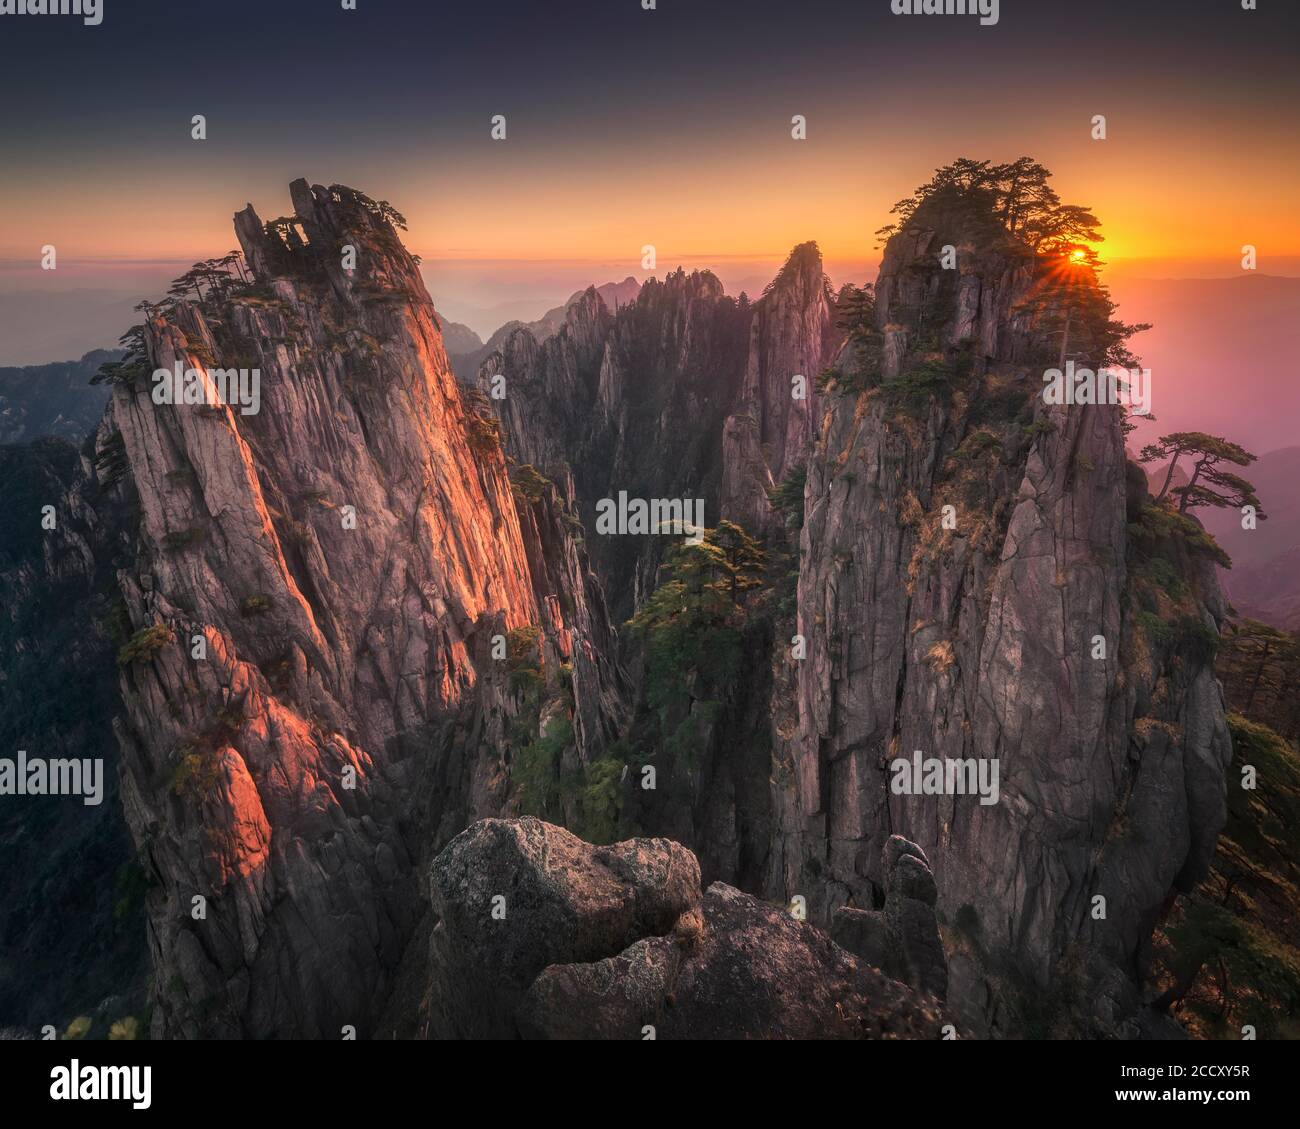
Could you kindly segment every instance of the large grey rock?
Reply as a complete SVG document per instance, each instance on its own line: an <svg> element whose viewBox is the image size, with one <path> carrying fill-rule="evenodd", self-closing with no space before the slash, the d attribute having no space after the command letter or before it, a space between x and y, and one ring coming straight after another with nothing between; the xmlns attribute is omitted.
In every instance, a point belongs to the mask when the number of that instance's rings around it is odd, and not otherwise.
<svg viewBox="0 0 1300 1129"><path fill-rule="evenodd" d="M785 911L721 883L713 883L704 896L702 925L679 929L669 936L642 941L612 958L593 964L571 964L548 967L530 988L519 1017L522 1033L533 1038L646 1038L652 1027L654 1038L721 1039L940 1039L943 1021L931 1005L835 944L824 932Z"/></svg>
<svg viewBox="0 0 1300 1129"><path fill-rule="evenodd" d="M432 934L428 1029L434 1037L645 1038L649 1026L659 1038L938 1038L941 1023L929 1004L833 943L824 932L781 909L717 882L701 898L698 865L690 851L667 840L632 840L609 847L593 847L554 825L529 819L480 821L452 841L435 860L432 871L433 907L441 919Z"/></svg>
<svg viewBox="0 0 1300 1129"><path fill-rule="evenodd" d="M524 991L548 964L590 962L618 953L641 938L669 933L683 915L698 911L700 894L698 862L688 849L666 840L633 840L602 848L587 844L564 829L529 817L519 820L488 819L476 823L454 839L434 860L431 879L433 912L440 918L432 937L431 1033L436 1037L511 1037L516 1033L514 1016Z"/></svg>

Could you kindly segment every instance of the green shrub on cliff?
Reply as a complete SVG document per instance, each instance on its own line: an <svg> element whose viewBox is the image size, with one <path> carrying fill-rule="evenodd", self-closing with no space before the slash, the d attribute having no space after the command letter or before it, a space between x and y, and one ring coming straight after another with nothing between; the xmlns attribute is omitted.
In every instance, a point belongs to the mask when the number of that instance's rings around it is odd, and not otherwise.
<svg viewBox="0 0 1300 1129"><path fill-rule="evenodd" d="M975 342L966 337L952 350L931 352L923 355L896 379L884 381L881 386L893 413L914 415L926 409L933 398L946 407L960 382L970 377L973 371Z"/></svg>
<svg viewBox="0 0 1300 1129"><path fill-rule="evenodd" d="M518 498L532 502L539 501L553 485L552 481L530 464L520 464L510 468L509 475L512 491Z"/></svg>
<svg viewBox="0 0 1300 1129"><path fill-rule="evenodd" d="M172 793L198 804L208 795L220 778L221 759L209 744L202 739L182 745L177 751L168 782Z"/></svg>
<svg viewBox="0 0 1300 1129"><path fill-rule="evenodd" d="M619 837L621 782L624 764L612 756L605 756L562 778L562 793L571 811L570 829L581 838L596 844L609 844Z"/></svg>
<svg viewBox="0 0 1300 1129"><path fill-rule="evenodd" d="M644 738L694 765L744 666L745 630L751 614L745 594L763 587L768 554L739 525L723 520L715 530L707 530L700 544L679 543L670 550L661 569L662 580L628 623L632 632L644 644L645 700L657 735L645 733Z"/></svg>
<svg viewBox="0 0 1300 1129"><path fill-rule="evenodd" d="M470 411L465 414L465 432L468 445L471 451L481 459L493 458L500 450L500 423L494 416Z"/></svg>
<svg viewBox="0 0 1300 1129"><path fill-rule="evenodd" d="M1167 505L1145 502L1142 507L1137 521L1128 524L1128 534L1134 549L1143 557L1159 555L1161 541L1180 541L1189 551L1208 557L1224 568L1231 568L1231 559L1220 547L1211 534L1191 518L1178 513Z"/></svg>
<svg viewBox="0 0 1300 1129"><path fill-rule="evenodd" d="M121 648L118 655L118 664L124 667L136 662L150 661L166 646L174 641L175 636L170 628L164 624L156 624L136 632Z"/></svg>
<svg viewBox="0 0 1300 1129"><path fill-rule="evenodd" d="M511 777L517 788L520 813L563 823L560 810L560 787L559 766L563 751L573 743L573 730L571 721L565 715L550 718L543 731L532 741L517 749L511 768Z"/></svg>
<svg viewBox="0 0 1300 1129"><path fill-rule="evenodd" d="M241 605L241 614L246 617L263 614L270 610L272 604L269 597L261 594L257 594L246 598Z"/></svg>
<svg viewBox="0 0 1300 1129"><path fill-rule="evenodd" d="M780 483L768 492L768 499L773 509L779 511L793 530L801 530L804 522L804 495L807 476L807 466L805 461L792 466Z"/></svg>

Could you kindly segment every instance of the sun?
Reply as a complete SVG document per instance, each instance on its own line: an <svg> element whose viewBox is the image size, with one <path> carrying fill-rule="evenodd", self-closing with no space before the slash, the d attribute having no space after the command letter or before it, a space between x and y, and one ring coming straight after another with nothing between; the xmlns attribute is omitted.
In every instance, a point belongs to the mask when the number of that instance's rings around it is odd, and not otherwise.
<svg viewBox="0 0 1300 1129"><path fill-rule="evenodd" d="M1087 253L1081 249L1075 249L1070 254L1070 259L1075 262L1083 261Z"/></svg>

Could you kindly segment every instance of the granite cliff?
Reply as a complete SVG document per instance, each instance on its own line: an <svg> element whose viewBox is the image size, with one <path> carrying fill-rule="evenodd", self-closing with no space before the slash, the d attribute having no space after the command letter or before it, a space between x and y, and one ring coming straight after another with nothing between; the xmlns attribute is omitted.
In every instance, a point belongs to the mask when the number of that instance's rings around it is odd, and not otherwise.
<svg viewBox="0 0 1300 1129"><path fill-rule="evenodd" d="M1044 402L1041 375L1060 358L1096 366L1126 359L1123 328L1086 261L1064 291L1047 271L1060 264L985 193L948 185L917 200L888 240L876 286L831 291L815 244L800 244L763 296L731 298L711 273L675 271L612 306L592 287L539 335L520 325L497 338L470 385L453 375L434 310L392 208L350 188L293 182L291 215L265 223L249 206L234 218L243 257L146 310L79 471L58 476L68 549L84 587L108 570L122 635L114 681L122 809L146 879L153 1035L164 1037L513 1036L761 1036L934 1037L946 1021L977 1035L1167 1034L1145 979L1152 929L1206 873L1223 819L1230 743L1210 658L1224 610L1210 555L1193 530L1165 520L1125 455L1122 407ZM705 538L601 533L596 508L620 492L637 499L702 499ZM899 792L896 763L910 757L997 765L997 794ZM217 395L219 371L258 372L257 410ZM154 370L194 374L195 402L158 403ZM13 585L61 567L31 558Z"/></svg>

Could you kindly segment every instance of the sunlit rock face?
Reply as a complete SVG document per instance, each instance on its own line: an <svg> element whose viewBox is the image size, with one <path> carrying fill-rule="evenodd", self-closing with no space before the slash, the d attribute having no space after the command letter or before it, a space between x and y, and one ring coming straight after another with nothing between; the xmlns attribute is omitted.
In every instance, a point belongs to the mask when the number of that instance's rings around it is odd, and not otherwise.
<svg viewBox="0 0 1300 1129"><path fill-rule="evenodd" d="M109 424L121 437L140 504L138 559L120 578L134 628L160 627L156 652L122 669L124 793L130 825L158 880L149 904L156 973L155 1032L165 1035L338 1037L343 1026L372 1029L423 909L413 862L476 816L502 810L510 781L500 738L511 709L491 639L525 625L543 625L545 646L573 665L579 753L606 740L609 669L593 649L585 563L554 512L530 505L522 525L499 446L483 436L449 369L434 312L416 266L385 216L352 190L293 183L294 224L270 233L250 207L236 216L236 230L256 285L151 315L145 329L150 364L162 370L257 369L261 402L255 414L229 404L157 404L146 381L115 388Z"/></svg>

